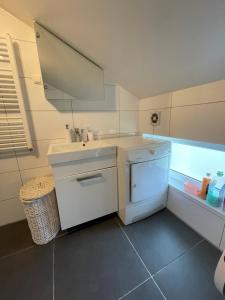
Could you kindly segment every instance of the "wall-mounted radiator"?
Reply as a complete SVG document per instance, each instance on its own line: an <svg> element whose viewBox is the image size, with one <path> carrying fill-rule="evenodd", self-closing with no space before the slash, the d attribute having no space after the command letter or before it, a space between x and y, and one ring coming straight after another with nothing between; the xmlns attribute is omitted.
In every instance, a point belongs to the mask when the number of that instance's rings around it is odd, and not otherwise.
<svg viewBox="0 0 225 300"><path fill-rule="evenodd" d="M16 58L15 54L15 50L10 35L7 34L5 37L0 37L0 152L5 151L27 149L32 149L32 144L28 122L26 113L24 103Z"/></svg>

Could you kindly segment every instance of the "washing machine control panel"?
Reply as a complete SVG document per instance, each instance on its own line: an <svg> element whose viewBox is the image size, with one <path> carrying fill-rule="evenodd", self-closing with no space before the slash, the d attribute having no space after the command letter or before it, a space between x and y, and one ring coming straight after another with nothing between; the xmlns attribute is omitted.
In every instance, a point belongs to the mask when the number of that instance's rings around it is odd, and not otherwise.
<svg viewBox="0 0 225 300"><path fill-rule="evenodd" d="M129 163L136 163L145 161L152 160L168 155L170 152L170 144L168 143L163 143L159 145L151 145L147 147L143 148L129 149L127 154L127 158Z"/></svg>

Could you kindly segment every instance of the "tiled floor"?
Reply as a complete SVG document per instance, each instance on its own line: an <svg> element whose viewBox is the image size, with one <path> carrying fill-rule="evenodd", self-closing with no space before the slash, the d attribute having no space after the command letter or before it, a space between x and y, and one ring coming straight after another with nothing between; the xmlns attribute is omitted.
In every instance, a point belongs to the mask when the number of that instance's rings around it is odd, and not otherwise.
<svg viewBox="0 0 225 300"><path fill-rule="evenodd" d="M165 299L172 300L215 300L223 299L214 287L213 278L215 268L221 253L168 211L164 210L156 215L134 224L124 227L115 216L95 222L60 236L46 246L37 246L33 245L25 222L21 222L0 228L0 299L5 300L18 299L16 300L68 300L72 299L81 300L109 300L113 299L136 300L161 300Z"/></svg>

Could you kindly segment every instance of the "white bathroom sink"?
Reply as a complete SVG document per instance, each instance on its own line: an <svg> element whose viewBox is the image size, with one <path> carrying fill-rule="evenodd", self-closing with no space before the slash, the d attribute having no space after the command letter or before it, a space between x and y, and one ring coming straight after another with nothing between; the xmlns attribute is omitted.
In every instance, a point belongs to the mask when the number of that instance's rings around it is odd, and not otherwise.
<svg viewBox="0 0 225 300"><path fill-rule="evenodd" d="M91 142L88 142L83 145L83 143L79 142L74 143L52 144L49 146L48 155L48 160L50 164L55 164L60 163L77 160L99 157L111 154L116 153L116 146L113 146L103 141L95 141Z"/></svg>

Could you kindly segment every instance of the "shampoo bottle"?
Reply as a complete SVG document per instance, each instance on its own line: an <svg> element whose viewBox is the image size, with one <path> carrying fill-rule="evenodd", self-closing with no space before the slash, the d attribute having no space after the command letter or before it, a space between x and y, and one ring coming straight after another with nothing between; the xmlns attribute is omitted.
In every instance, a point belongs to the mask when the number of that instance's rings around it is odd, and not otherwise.
<svg viewBox="0 0 225 300"><path fill-rule="evenodd" d="M200 197L203 199L205 199L206 195L208 191L208 187L210 182L211 182L211 175L210 173L206 173L206 175L207 176L203 177L201 190L200 193Z"/></svg>
<svg viewBox="0 0 225 300"><path fill-rule="evenodd" d="M208 191L206 199L206 202L212 206L216 207L218 206L218 202L219 194L218 189L216 187L216 180L213 180L209 185Z"/></svg>

